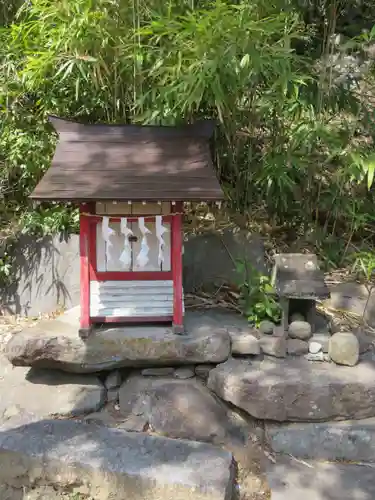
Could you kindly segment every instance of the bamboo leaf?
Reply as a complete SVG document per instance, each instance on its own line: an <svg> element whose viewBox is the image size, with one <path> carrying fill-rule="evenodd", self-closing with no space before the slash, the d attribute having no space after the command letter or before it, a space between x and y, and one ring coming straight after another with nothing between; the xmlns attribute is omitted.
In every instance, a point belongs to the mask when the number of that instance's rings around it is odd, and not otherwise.
<svg viewBox="0 0 375 500"><path fill-rule="evenodd" d="M372 185L374 180L375 166L375 159L371 160L370 160L367 165L367 185L368 189L370 189Z"/></svg>
<svg viewBox="0 0 375 500"><path fill-rule="evenodd" d="M248 66L250 61L250 57L249 54L245 54L242 58L240 62L240 67L243 68L247 67Z"/></svg>

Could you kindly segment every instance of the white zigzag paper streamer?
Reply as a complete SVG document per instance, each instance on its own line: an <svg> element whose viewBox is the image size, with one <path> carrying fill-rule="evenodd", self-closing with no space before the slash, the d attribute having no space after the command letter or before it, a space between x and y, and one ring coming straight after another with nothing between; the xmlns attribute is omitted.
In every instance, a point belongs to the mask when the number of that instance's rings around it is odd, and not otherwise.
<svg viewBox="0 0 375 500"><path fill-rule="evenodd" d="M129 267L131 263L131 244L129 240L129 235L133 235L133 231L129 228L127 226L127 218L121 218L120 227L121 232L124 236L125 237L124 244L124 248L121 254L119 259L123 264L125 267Z"/></svg>
<svg viewBox="0 0 375 500"><path fill-rule="evenodd" d="M106 253L108 250L108 255L110 258L111 254L110 248L111 249L113 245L111 241L110 240L110 236L116 233L113 229L109 227L109 217L104 216L102 219L102 236L106 243Z"/></svg>
<svg viewBox="0 0 375 500"><path fill-rule="evenodd" d="M149 247L148 247L146 234L150 234L151 232L145 225L144 217L139 217L138 222L139 228L142 235L141 248L139 253L136 259L138 266L142 268L146 266L149 261L148 255L149 251Z"/></svg>
<svg viewBox="0 0 375 500"><path fill-rule="evenodd" d="M158 240L159 244L158 251L158 261L159 267L164 261L163 249L165 244L163 237L163 234L169 231L168 230L165 226L162 225L162 216L156 216L155 220L156 232L156 236Z"/></svg>

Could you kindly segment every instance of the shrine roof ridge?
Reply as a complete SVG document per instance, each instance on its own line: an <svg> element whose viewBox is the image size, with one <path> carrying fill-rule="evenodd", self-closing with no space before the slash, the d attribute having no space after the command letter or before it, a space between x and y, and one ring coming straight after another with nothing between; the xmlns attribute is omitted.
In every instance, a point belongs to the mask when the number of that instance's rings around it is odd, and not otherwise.
<svg viewBox="0 0 375 500"><path fill-rule="evenodd" d="M224 196L214 170L209 141L213 133L215 125L214 120L204 120L191 124L178 126L90 124L80 123L52 116L48 118L58 134L59 138L51 165L33 192L30 197L35 200L76 201L132 200L159 201L211 201L222 200Z"/></svg>

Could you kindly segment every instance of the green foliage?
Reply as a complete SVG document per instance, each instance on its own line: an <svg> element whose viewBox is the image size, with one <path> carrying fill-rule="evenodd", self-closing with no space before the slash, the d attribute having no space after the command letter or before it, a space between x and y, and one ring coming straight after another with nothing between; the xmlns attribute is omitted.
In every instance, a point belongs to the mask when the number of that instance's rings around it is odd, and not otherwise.
<svg viewBox="0 0 375 500"><path fill-rule="evenodd" d="M259 326L260 322L267 319L275 322L279 322L281 317L281 309L275 297L275 292L268 276L260 274L252 265L245 261L236 260L236 268L239 278L239 287L241 294L240 305L244 314L250 323Z"/></svg>
<svg viewBox="0 0 375 500"><path fill-rule="evenodd" d="M56 138L47 124L46 115L54 114L88 122L171 124L192 121L201 117L218 119L214 146L218 173L227 196L229 208L286 229L293 228L300 239L308 233L316 235L309 243L323 255L327 244L330 250L326 260L331 266L344 263L351 243L371 239L373 232L374 137L373 96L374 73L370 54L374 36L372 3L365 1L342 5L335 1L305 0L248 1L210 0L136 0L34 0L30 2L10 2L3 10L3 28L0 32L0 108L1 118L0 157L0 229L40 232L75 229L77 220L74 207L43 206L36 211L26 198L49 165ZM18 5L22 5L17 17L13 17Z"/></svg>
<svg viewBox="0 0 375 500"><path fill-rule="evenodd" d="M65 499L68 500L88 500L88 496L80 493L74 493L70 495Z"/></svg>
<svg viewBox="0 0 375 500"><path fill-rule="evenodd" d="M363 279L367 282L371 282L375 276L375 252L359 252L354 255L355 259L352 267L352 271L357 273L359 279Z"/></svg>
<svg viewBox="0 0 375 500"><path fill-rule="evenodd" d="M11 259L7 252L4 252L2 256L0 258L0 283L6 281L10 276L12 264L11 266Z"/></svg>

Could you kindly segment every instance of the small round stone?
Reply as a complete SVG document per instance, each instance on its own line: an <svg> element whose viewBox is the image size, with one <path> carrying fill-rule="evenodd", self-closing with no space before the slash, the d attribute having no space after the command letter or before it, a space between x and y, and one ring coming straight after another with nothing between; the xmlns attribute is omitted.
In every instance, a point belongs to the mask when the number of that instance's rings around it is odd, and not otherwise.
<svg viewBox="0 0 375 500"><path fill-rule="evenodd" d="M297 338L303 340L307 340L311 337L312 333L311 325L307 322L303 321L295 321L289 324L288 334L290 338Z"/></svg>
<svg viewBox="0 0 375 500"><path fill-rule="evenodd" d="M261 322L259 326L259 329L262 334L271 335L273 334L275 325L274 324L274 323L268 320L265 320Z"/></svg>
<svg viewBox="0 0 375 500"><path fill-rule="evenodd" d="M290 322L299 321L305 321L305 316L302 314L298 312L294 313L293 313L290 318Z"/></svg>
<svg viewBox="0 0 375 500"><path fill-rule="evenodd" d="M322 345L320 343L313 341L309 343L309 351L311 354L315 354L319 353L322 349Z"/></svg>
<svg viewBox="0 0 375 500"><path fill-rule="evenodd" d="M357 364L359 359L359 342L357 336L350 332L336 332L330 339L329 344L329 348L328 353L330 358L336 363L342 365L353 366Z"/></svg>

